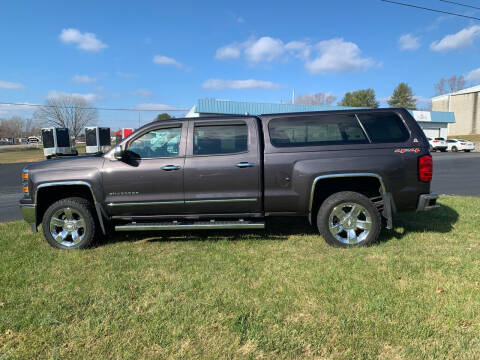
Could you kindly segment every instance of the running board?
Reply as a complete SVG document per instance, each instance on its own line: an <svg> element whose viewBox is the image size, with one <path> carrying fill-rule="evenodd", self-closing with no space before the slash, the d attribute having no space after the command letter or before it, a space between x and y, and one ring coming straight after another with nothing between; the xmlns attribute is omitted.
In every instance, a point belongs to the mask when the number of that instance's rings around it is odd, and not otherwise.
<svg viewBox="0 0 480 360"><path fill-rule="evenodd" d="M138 231L161 230L190 230L213 229L265 229L265 222L254 222L239 220L241 221L201 221L190 223L173 222L151 223L134 223L114 226L116 231Z"/></svg>

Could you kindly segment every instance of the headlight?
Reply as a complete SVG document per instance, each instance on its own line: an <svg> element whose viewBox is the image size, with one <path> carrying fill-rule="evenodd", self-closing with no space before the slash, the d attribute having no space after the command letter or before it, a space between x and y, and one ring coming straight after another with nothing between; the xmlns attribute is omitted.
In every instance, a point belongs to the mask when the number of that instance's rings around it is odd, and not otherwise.
<svg viewBox="0 0 480 360"><path fill-rule="evenodd" d="M22 176L23 194L27 196L29 195L29 189L28 185L29 173L27 169L24 169L22 175Z"/></svg>

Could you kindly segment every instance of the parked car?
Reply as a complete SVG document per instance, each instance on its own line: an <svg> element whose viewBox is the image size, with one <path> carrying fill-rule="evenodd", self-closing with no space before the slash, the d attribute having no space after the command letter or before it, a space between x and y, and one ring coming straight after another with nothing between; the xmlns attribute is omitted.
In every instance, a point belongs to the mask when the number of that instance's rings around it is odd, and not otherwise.
<svg viewBox="0 0 480 360"><path fill-rule="evenodd" d="M392 228L392 213L435 209L438 195L429 192L433 166L427 139L417 123L406 109L372 109L364 110L272 114L259 116L230 116L160 120L146 125L131 134L106 154L57 159L29 164L23 171L24 196L20 201L23 216L34 232L41 223L45 238L52 247L67 249L84 248L90 245L98 233L108 234L109 229L122 231L216 229L261 229L265 227L265 219L274 216L305 216L329 244L344 247L369 245L377 240L382 227Z"/></svg>
<svg viewBox="0 0 480 360"><path fill-rule="evenodd" d="M27 138L27 144L39 144L41 141L39 137L35 136L31 136Z"/></svg>
<svg viewBox="0 0 480 360"><path fill-rule="evenodd" d="M430 146L430 151L432 151L434 152L438 150L442 152L446 152L447 150L447 143L445 139L441 137L436 137L438 138L428 138L428 139Z"/></svg>
<svg viewBox="0 0 480 360"><path fill-rule="evenodd" d="M475 149L475 145L471 142L467 140L459 139L448 139L447 141L448 151L456 152L461 151L469 152Z"/></svg>

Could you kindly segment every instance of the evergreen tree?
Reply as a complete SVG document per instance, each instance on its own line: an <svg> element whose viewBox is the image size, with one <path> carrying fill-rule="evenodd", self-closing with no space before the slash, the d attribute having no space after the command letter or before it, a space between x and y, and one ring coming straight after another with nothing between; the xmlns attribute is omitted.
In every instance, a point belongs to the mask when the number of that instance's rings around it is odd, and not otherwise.
<svg viewBox="0 0 480 360"><path fill-rule="evenodd" d="M401 107L413 110L417 109L416 108L416 100L413 95L412 89L406 83L402 82L395 89L391 97L388 101L388 104L393 107Z"/></svg>
<svg viewBox="0 0 480 360"><path fill-rule="evenodd" d="M338 105L342 106L361 107L378 108L379 104L376 100L375 95L375 91L372 89L363 89L365 90L360 90L346 93L343 98L338 104Z"/></svg>

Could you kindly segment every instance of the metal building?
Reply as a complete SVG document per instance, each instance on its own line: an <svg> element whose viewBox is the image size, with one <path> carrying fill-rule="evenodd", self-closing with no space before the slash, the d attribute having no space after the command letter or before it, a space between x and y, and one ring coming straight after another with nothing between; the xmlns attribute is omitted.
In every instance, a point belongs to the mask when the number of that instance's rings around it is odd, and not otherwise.
<svg viewBox="0 0 480 360"><path fill-rule="evenodd" d="M432 98L432 110L445 111L453 112L455 115L456 122L449 125L449 131L450 135L459 135L480 134L480 101L479 97L480 89L480 85L478 85L455 92L438 96Z"/></svg>

